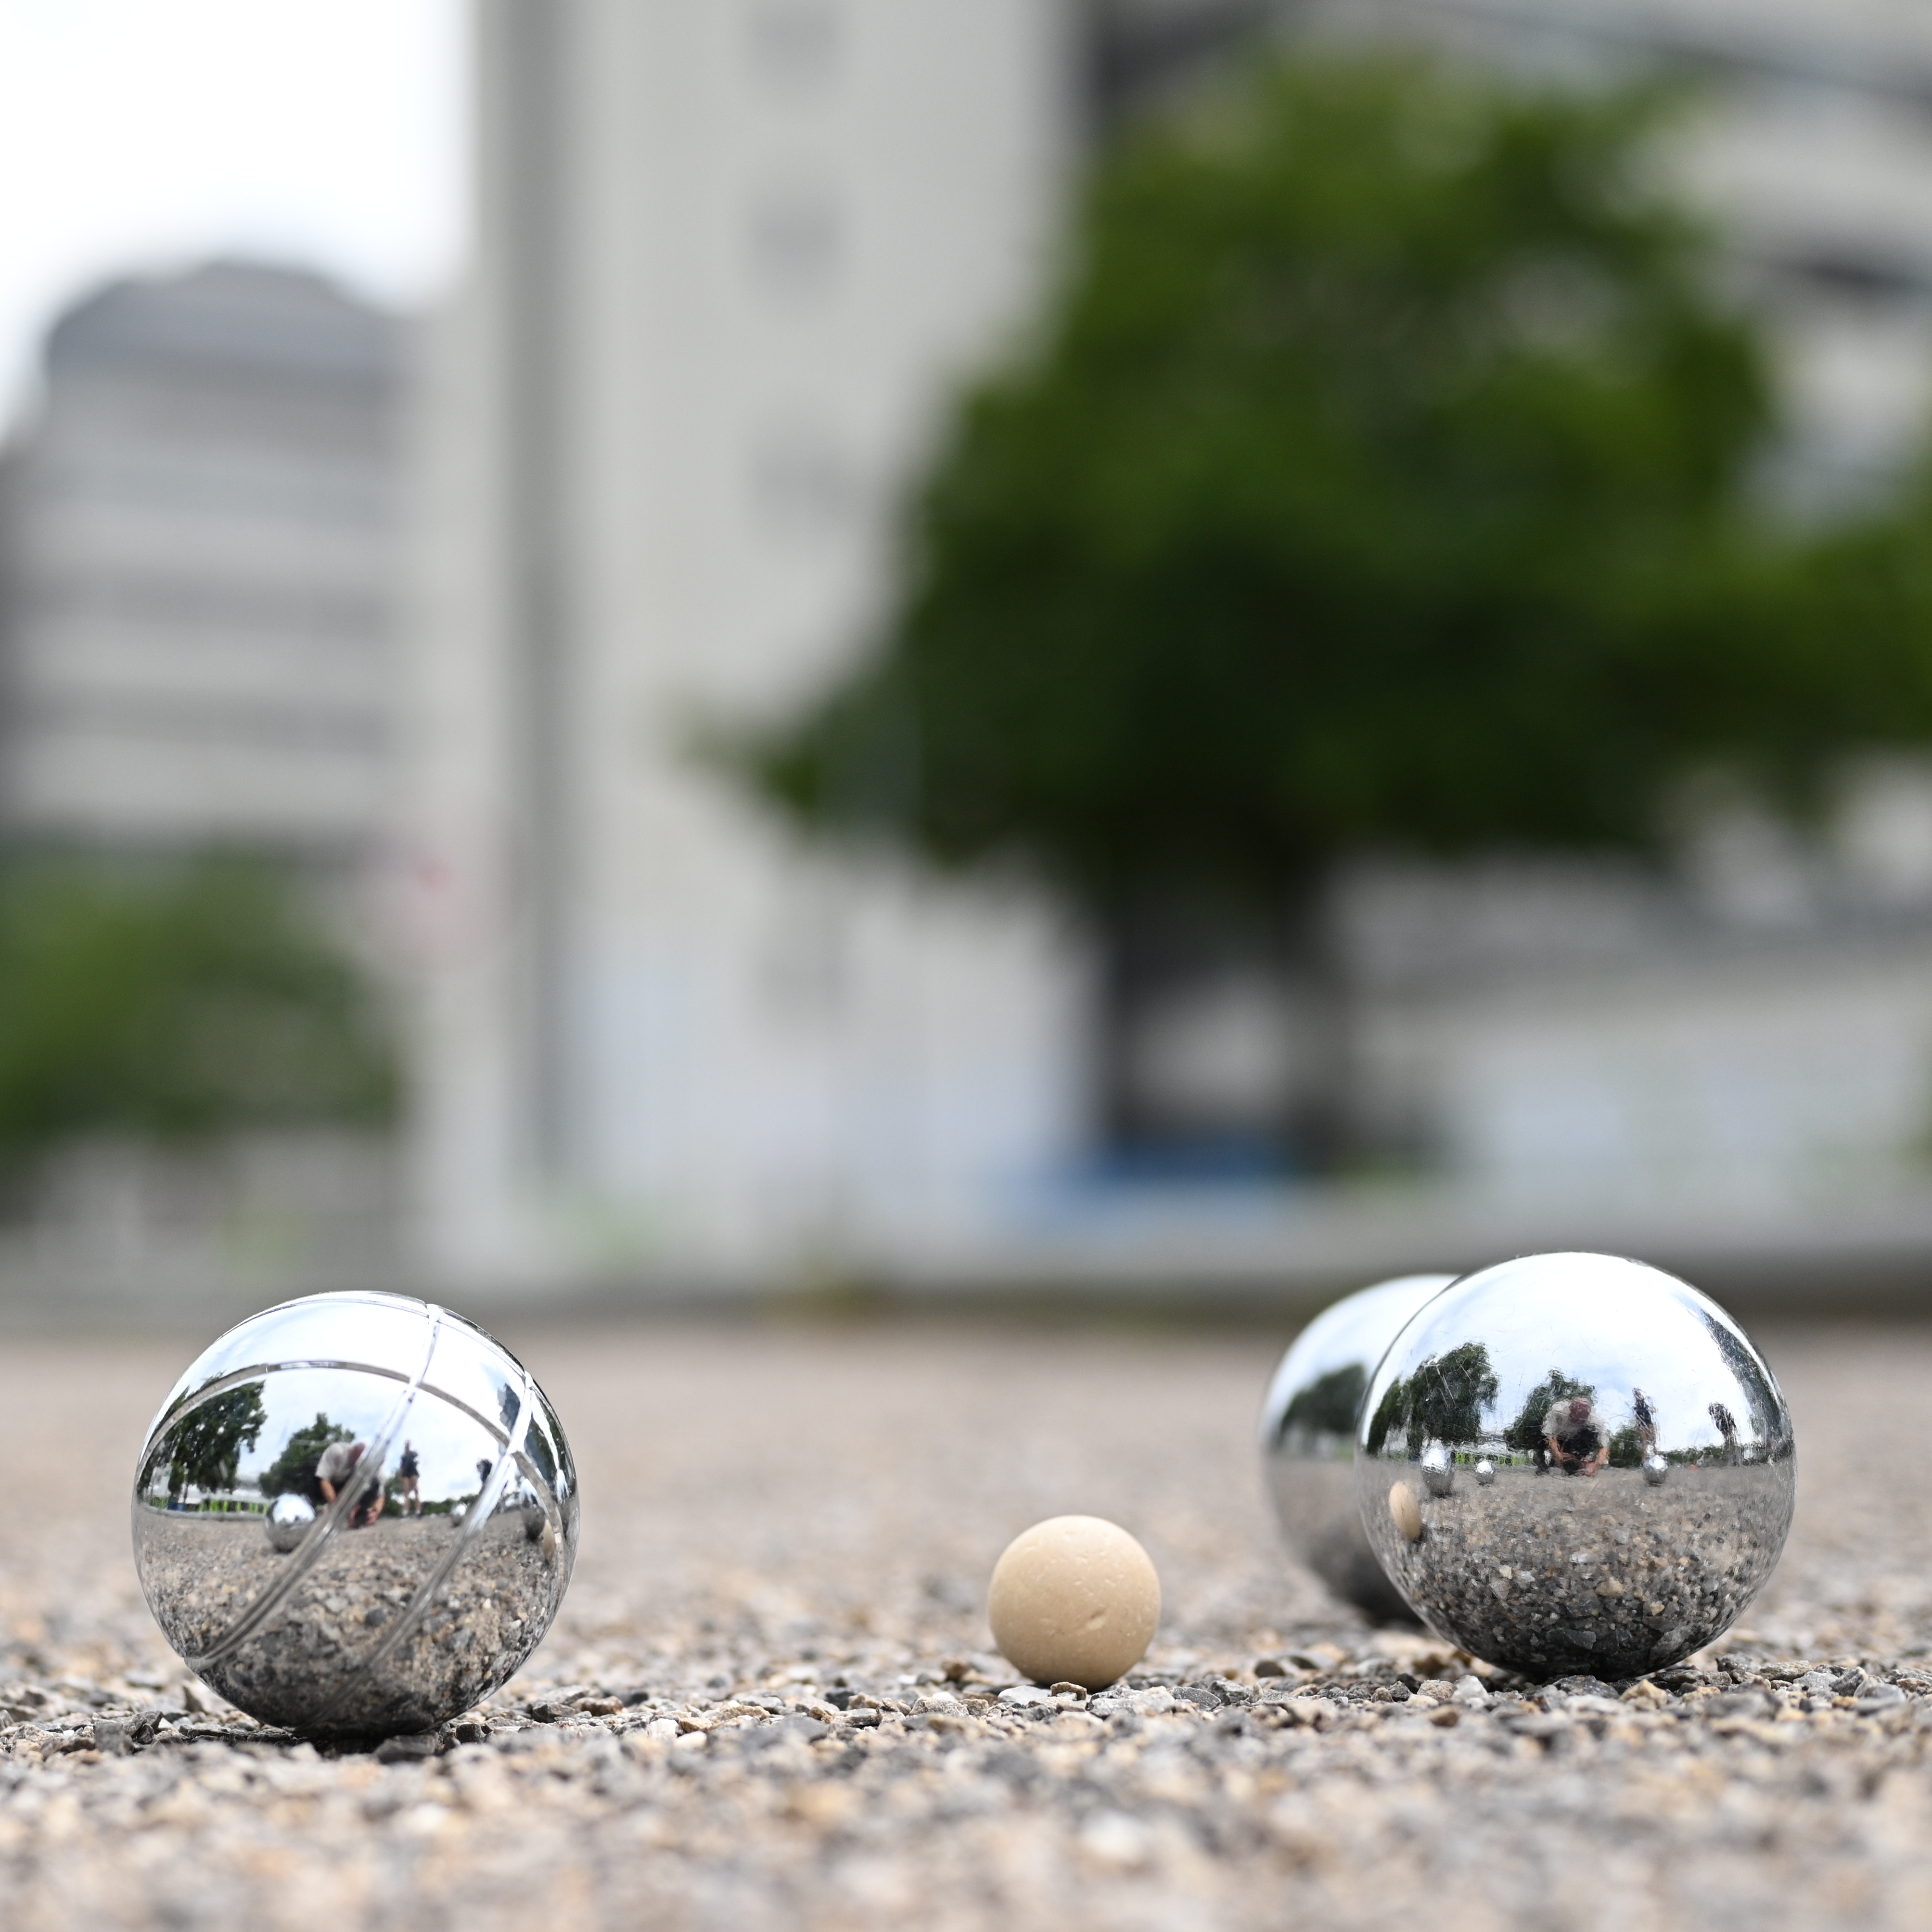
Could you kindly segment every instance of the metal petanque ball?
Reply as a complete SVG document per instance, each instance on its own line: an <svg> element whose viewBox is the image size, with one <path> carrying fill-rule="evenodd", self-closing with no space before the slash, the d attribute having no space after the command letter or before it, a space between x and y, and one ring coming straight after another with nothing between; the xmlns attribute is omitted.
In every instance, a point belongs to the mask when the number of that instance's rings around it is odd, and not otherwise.
<svg viewBox="0 0 1932 1932"><path fill-rule="evenodd" d="M315 1519L315 1508L305 1497L290 1492L278 1496L268 1509L266 1526L269 1545L279 1553L286 1553L295 1549L307 1534Z"/></svg>
<svg viewBox="0 0 1932 1932"><path fill-rule="evenodd" d="M553 1409L526 1370L479 1327L434 1305L392 1294L313 1295L264 1312L235 1327L196 1359L164 1402L141 1454L131 1502L134 1556L147 1602L170 1642L196 1674L239 1708L266 1723L316 1734L370 1737L432 1728L485 1697L523 1665L549 1628L570 1580L580 1508L571 1453Z"/></svg>
<svg viewBox="0 0 1932 1932"><path fill-rule="evenodd" d="M1371 1376L1385 1349L1413 1314L1455 1279L1448 1274L1402 1276L1356 1292L1330 1306L1312 1322L1284 1354L1270 1382L1261 1420L1261 1442L1268 1484L1282 1539L1289 1555L1311 1570L1337 1594L1378 1618L1407 1618L1406 1605L1389 1583L1364 1532L1355 1502L1352 1464L1357 1414Z"/></svg>
<svg viewBox="0 0 1932 1932"><path fill-rule="evenodd" d="M1666 1666L1714 1640L1741 1615L1774 1568L1792 1520L1796 1476L1790 1418L1775 1380L1742 1330L1719 1306L1677 1279L1636 1262L1590 1253L1528 1256L1462 1278L1410 1319L1376 1369L1362 1406L1354 1464L1363 1526L1392 1582L1432 1630L1476 1656L1545 1680L1576 1672L1616 1681ZM1479 1460L1493 1464L1493 1480L1442 1490L1431 1471Z"/></svg>

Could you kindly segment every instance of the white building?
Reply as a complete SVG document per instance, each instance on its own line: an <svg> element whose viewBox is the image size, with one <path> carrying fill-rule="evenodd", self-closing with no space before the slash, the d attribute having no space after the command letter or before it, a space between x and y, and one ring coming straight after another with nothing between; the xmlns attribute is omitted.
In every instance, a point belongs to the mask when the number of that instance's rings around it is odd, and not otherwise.
<svg viewBox="0 0 1932 1932"><path fill-rule="evenodd" d="M545 1277L601 1266L692 1279L840 1270L919 1230L982 1223L1000 1194L1067 1158L1081 1134L1079 963L1049 914L1015 892L944 888L905 870L810 854L694 754L706 724L773 713L857 645L880 598L896 492L927 446L951 389L1025 317L1051 260L1078 121L1069 42L1057 7L1024 0L486 0L478 10L481 141L478 260L449 327L433 418L437 523L427 584L426 747L408 872L427 974L422 1180L431 1248L445 1266Z"/></svg>
<svg viewBox="0 0 1932 1932"><path fill-rule="evenodd" d="M1910 0L1856 0L1824 16L1778 0L1359 0L1288 9L1222 0L481 0L478 259L446 327L428 417L432 522L423 575L422 737L398 909L423 972L420 1198L430 1256L466 1280L645 1275L678 1283L839 1274L1322 1274L1478 1258L1511 1240L1577 1234L1582 1202L1615 1240L1702 1163L1730 1172L1723 1214L1881 1146L1906 1190L1932 1010L1916 993L1925 921L1912 897L1846 925L1827 893L1801 916L1752 923L1615 886L1584 895L1613 923L1641 900L1640 946L1440 965L1435 945L1386 940L1435 886L1387 881L1366 891L1364 1078L1376 1109L1414 1126L1442 1177L1398 1214L1376 1200L1054 1192L1091 1147L1091 971L1078 940L1025 894L808 852L692 753L706 725L780 711L862 644L888 584L894 490L916 470L956 383L1012 342L1053 272L1070 182L1093 123L1257 24L1424 38L1486 60L1598 73L1675 63L1713 78L1712 105L1682 136L1675 164L1726 225L1738 288L1769 305L1798 405L1785 486L1809 502L1844 501L1896 466L1932 394L1932 29ZM1266 1105L1254 1060L1295 1054L1250 987L1226 980L1154 1018L1146 1055L1197 1114ZM1547 893L1519 880L1490 889L1496 919L1534 925Z"/></svg>
<svg viewBox="0 0 1932 1932"><path fill-rule="evenodd" d="M222 262L180 274L116 283L69 310L50 333L39 404L6 458L0 520L0 610L5 621L0 687L0 828L13 840L127 851L163 851L236 844L338 860L368 847L392 815L399 664L394 608L399 568L397 434L403 345L400 325L310 274L255 265Z"/></svg>

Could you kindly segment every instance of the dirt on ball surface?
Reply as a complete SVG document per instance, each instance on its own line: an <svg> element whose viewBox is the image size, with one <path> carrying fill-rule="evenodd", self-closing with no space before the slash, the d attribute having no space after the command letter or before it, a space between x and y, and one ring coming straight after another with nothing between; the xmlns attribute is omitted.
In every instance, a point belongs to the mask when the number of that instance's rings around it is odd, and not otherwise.
<svg viewBox="0 0 1932 1932"><path fill-rule="evenodd" d="M1761 1336L1792 1401L1799 1440L1799 1514L1783 1565L1741 1625L1708 1652L1634 1684L1576 1674L1547 1686L1479 1669L1417 1631L1370 1629L1277 1557L1247 1425L1285 1332L1207 1336L960 1327L670 1327L514 1333L578 1450L585 1508L578 1574L556 1628L519 1678L454 1724L364 1752L320 1749L248 1720L188 1683L142 1606L128 1549L127 1487L142 1433L183 1347L9 1340L10 1484L0 1520L0 1892L10 1932L67 1928L1376 1928L1414 1919L1450 1928L1918 1927L1932 1910L1932 1496L1881 1424L1916 1414L1932 1366L1927 1330L1788 1330ZM982 1593L999 1552L1027 1525L1076 1509L1132 1526L1164 1585L1163 1619L1144 1660L1103 1695L1027 1685L992 1646Z"/></svg>

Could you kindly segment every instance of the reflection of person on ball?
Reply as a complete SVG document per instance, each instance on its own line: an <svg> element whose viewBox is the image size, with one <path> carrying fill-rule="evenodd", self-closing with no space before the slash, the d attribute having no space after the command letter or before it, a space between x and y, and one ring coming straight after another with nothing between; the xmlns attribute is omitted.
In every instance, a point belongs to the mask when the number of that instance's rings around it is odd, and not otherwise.
<svg viewBox="0 0 1932 1932"><path fill-rule="evenodd" d="M1719 1432L1724 1443L1724 1460L1726 1464L1736 1464L1742 1461L1737 1422L1727 1406L1720 1402L1714 1402L1708 1406L1708 1412Z"/></svg>
<svg viewBox="0 0 1932 1932"><path fill-rule="evenodd" d="M1607 1462L1610 1448L1592 1398L1581 1395L1552 1402L1544 1418L1544 1433L1548 1450L1556 1466L1568 1474L1595 1475Z"/></svg>
<svg viewBox="0 0 1932 1932"><path fill-rule="evenodd" d="M1654 1450L1656 1444L1655 1418L1652 1405L1640 1388L1633 1388L1632 1402L1635 1426L1640 1448L1646 1456Z"/></svg>
<svg viewBox="0 0 1932 1932"><path fill-rule="evenodd" d="M316 1466L318 1483L326 1503L334 1504L340 1490L350 1486L363 1456L366 1444L361 1442L332 1442L322 1452ZM353 1505L350 1518L350 1527L358 1528L371 1526L382 1512L384 1500L380 1483L371 1479L363 1486Z"/></svg>

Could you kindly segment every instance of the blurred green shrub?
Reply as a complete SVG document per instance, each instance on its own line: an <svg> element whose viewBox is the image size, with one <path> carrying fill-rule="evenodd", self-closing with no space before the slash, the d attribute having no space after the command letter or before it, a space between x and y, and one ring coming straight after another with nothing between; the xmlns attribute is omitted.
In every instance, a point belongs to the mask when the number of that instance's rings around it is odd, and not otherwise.
<svg viewBox="0 0 1932 1932"><path fill-rule="evenodd" d="M161 1141L192 1141L247 1129L330 1124L378 1128L394 1119L400 1088L398 1056L381 1009L362 974L305 908L292 884L268 864L216 858L147 875L80 862L18 861L0 872L0 1156L28 1155L82 1135L117 1133Z"/></svg>
<svg viewBox="0 0 1932 1932"><path fill-rule="evenodd" d="M1072 274L1030 355L970 397L910 516L905 590L872 658L790 722L740 751L766 790L814 825L880 827L943 861L1017 856L1103 910L1175 886L1276 905L1312 891L1338 855L1369 845L1434 850L1656 843L1686 779L1718 769L1790 801L1850 746L1924 738L1932 728L1923 519L1915 512L1821 537L1779 521L1759 484L1779 430L1766 358L1748 324L1721 298L1713 244L1660 189L1652 146L1664 96L1537 92L1406 61L1322 57L1258 70L1224 98L1140 130L1100 171L1086 201Z"/></svg>

